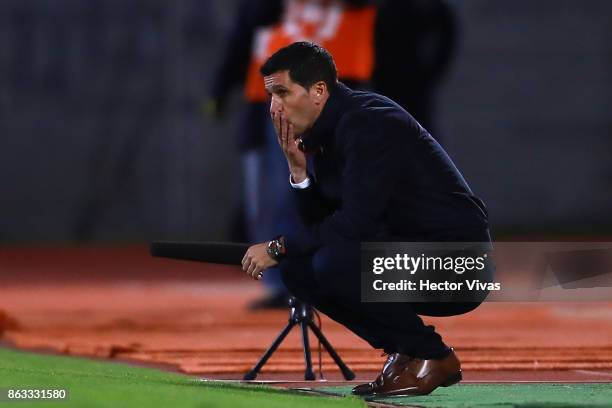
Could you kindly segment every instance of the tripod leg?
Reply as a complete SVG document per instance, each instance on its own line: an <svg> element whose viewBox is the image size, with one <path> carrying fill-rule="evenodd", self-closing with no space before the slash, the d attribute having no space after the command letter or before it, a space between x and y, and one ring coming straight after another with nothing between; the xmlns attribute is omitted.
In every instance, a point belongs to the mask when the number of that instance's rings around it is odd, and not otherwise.
<svg viewBox="0 0 612 408"><path fill-rule="evenodd" d="M313 321L309 321L308 325L325 348L333 359L340 369L343 375L346 380L352 380L355 378L355 374L350 370L342 360L335 350L325 337L318 327L314 323Z"/></svg>
<svg viewBox="0 0 612 408"><path fill-rule="evenodd" d="M312 368L312 364L308 333L309 322L305 321L300 322L301 327L305 361L306 365L305 372L305 380L310 381L315 380L315 376Z"/></svg>
<svg viewBox="0 0 612 408"><path fill-rule="evenodd" d="M254 380L263 366L278 347L296 323L295 321L290 321L283 330L273 342L268 349L253 368L243 376L243 380Z"/></svg>

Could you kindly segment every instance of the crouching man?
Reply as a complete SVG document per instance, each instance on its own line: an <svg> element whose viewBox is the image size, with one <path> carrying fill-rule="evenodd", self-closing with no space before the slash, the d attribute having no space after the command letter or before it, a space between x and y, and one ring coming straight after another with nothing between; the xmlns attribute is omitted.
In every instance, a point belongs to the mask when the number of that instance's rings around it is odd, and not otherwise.
<svg viewBox="0 0 612 408"><path fill-rule="evenodd" d="M324 49L309 42L297 42L276 52L261 68L266 88L271 96L270 114L276 130L279 144L288 164L288 187L294 191L303 223L299 230L279 231L277 237L249 248L243 259L243 268L252 278L259 279L268 267L279 264L285 284L293 295L310 304L348 328L375 348L381 348L389 355L381 373L373 382L355 386L353 393L359 395L420 395L429 393L439 386L449 386L461 380L460 363L454 351L445 344L433 326L425 325L419 315L450 316L465 313L477 307L479 302L362 302L360 294L360 242L372 241L441 242L490 242L487 213L483 203L474 194L444 150L413 117L390 99L370 92L354 91L338 82L333 57Z"/></svg>

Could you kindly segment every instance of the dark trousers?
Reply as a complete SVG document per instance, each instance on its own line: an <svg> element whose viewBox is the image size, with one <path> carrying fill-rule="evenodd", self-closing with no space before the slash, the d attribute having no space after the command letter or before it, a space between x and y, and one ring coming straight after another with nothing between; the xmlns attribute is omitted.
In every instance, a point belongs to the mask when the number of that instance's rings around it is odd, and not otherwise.
<svg viewBox="0 0 612 408"><path fill-rule="evenodd" d="M360 277L360 244L349 242L336 244L320 248L312 256L296 257L288 257L280 262L280 266L283 280L290 293L299 299L310 304L334 320L340 323L369 343L372 347L383 350L388 353L400 353L424 359L442 359L448 354L449 350L433 326L424 324L419 315L440 316L458 315L475 309L479 303L456 303L444 302L422 303L406 303L361 302Z"/></svg>

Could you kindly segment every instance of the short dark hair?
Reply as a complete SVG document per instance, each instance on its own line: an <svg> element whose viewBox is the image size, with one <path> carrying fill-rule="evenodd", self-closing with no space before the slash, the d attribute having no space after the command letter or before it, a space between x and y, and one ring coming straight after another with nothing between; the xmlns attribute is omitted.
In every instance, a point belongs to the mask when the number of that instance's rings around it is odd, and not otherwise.
<svg viewBox="0 0 612 408"><path fill-rule="evenodd" d="M337 81L337 71L333 58L329 52L322 47L311 42L302 41L293 43L275 52L262 66L260 71L263 76L268 76L276 72L281 71L288 70L290 79L308 90L314 84L319 81L324 81L330 90L334 87Z"/></svg>

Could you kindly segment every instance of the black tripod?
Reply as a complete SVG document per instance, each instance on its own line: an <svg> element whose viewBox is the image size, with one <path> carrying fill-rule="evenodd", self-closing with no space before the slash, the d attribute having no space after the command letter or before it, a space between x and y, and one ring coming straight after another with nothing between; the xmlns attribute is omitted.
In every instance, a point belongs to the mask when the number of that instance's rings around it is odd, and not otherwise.
<svg viewBox="0 0 612 408"><path fill-rule="evenodd" d="M243 376L244 380L254 380L263 366L295 325L300 324L302 331L302 336L305 362L306 366L305 371L305 380L315 380L315 375L312 368L311 354L310 350L308 334L308 328L310 328L338 366L346 380L351 380L355 378L354 373L348 368L317 326L314 324L313 315L313 307L300 301L294 297L289 298L290 314L288 323L254 367Z"/></svg>

